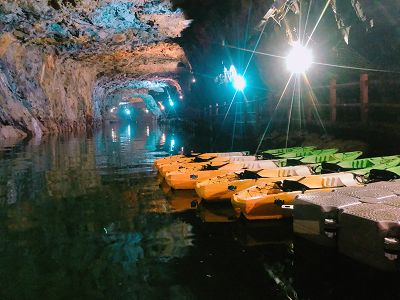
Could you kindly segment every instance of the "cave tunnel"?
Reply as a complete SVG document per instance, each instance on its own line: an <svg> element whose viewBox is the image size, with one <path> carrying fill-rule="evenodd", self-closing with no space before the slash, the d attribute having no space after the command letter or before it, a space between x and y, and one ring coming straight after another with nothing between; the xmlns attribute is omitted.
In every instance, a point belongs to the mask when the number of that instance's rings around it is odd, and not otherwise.
<svg viewBox="0 0 400 300"><path fill-rule="evenodd" d="M396 0L78 0L0 0L0 299L328 299L400 299L397 277L400 270L400 137L398 96L400 92L400 3Z"/></svg>

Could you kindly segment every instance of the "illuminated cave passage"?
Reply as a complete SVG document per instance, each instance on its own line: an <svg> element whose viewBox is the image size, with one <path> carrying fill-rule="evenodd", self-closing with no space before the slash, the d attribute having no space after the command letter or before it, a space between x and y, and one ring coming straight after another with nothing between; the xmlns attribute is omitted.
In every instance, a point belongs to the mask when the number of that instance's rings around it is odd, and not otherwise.
<svg viewBox="0 0 400 300"><path fill-rule="evenodd" d="M0 0L0 300L52 299L174 299L228 299L337 300L400 299L400 129L399 123L400 65L400 0Z"/></svg>
<svg viewBox="0 0 400 300"><path fill-rule="evenodd" d="M103 121L108 94L115 89L124 87L124 83L131 89L158 89L171 84L182 94L179 80L190 75L191 69L183 49L171 39L181 36L180 33L191 23L185 19L182 11L167 1L48 1L42 0L30 4L24 1L3 1L0 5L0 27L2 33L0 37L0 113L0 139L40 136L47 133L64 132L91 127ZM160 115L159 109L150 96L143 96L144 102L148 110L156 116Z"/></svg>

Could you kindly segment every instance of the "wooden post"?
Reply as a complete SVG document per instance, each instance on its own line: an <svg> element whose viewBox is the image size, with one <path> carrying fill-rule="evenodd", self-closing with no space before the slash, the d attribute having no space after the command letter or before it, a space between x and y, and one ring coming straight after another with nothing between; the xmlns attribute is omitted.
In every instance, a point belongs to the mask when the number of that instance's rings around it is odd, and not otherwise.
<svg viewBox="0 0 400 300"><path fill-rule="evenodd" d="M330 84L330 119L331 123L335 123L337 118L337 81L335 77L331 79Z"/></svg>
<svg viewBox="0 0 400 300"><path fill-rule="evenodd" d="M368 103L369 99L368 86L368 74L364 73L360 75L360 90L361 110L361 121L365 124L368 120Z"/></svg>

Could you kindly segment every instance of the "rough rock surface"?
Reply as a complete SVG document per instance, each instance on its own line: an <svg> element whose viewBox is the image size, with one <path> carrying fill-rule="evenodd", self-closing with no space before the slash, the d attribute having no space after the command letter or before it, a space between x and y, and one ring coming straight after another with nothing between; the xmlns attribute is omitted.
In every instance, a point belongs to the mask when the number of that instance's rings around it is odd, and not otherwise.
<svg viewBox="0 0 400 300"><path fill-rule="evenodd" d="M85 0L78 1L38 0L31 1L21 0L3 0L0 4L0 94L0 141L10 137L39 136L51 132L60 132L86 128L101 120L106 111L113 93L123 93L127 89L131 95L139 96L156 116L159 112L158 106L152 97L148 95L148 91L172 86L180 92L180 87L177 79L182 72L191 71L182 48L170 40L181 35L182 30L188 26L190 22L184 18L182 11L174 8L168 0L101 0L97 1Z"/></svg>

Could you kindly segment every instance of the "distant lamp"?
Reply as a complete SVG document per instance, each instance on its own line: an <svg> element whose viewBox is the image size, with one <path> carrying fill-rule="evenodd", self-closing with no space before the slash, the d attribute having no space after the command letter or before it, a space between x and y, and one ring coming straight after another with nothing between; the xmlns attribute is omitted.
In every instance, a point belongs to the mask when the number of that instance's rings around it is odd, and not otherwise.
<svg viewBox="0 0 400 300"><path fill-rule="evenodd" d="M180 94L179 99L183 100L183 98L184 98L182 94L181 96Z"/></svg>
<svg viewBox="0 0 400 300"><path fill-rule="evenodd" d="M148 114L149 112L149 110L147 109L145 109L145 113Z"/></svg>
<svg viewBox="0 0 400 300"><path fill-rule="evenodd" d="M192 83L196 83L196 78L193 78L192 81Z"/></svg>
<svg viewBox="0 0 400 300"><path fill-rule="evenodd" d="M130 110L126 108L125 110L125 114L129 116L130 114L131 116L131 111Z"/></svg>
<svg viewBox="0 0 400 300"><path fill-rule="evenodd" d="M310 67L312 63L313 59L311 50L303 46L298 42L295 42L291 50L286 58L286 63L288 70L294 73L303 73L307 71Z"/></svg>
<svg viewBox="0 0 400 300"><path fill-rule="evenodd" d="M233 79L233 87L238 91L243 91L245 89L246 85L246 81L244 77L240 75L236 75Z"/></svg>
<svg viewBox="0 0 400 300"><path fill-rule="evenodd" d="M169 104L172 108L174 105L174 103L170 97L169 99Z"/></svg>

